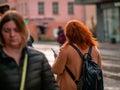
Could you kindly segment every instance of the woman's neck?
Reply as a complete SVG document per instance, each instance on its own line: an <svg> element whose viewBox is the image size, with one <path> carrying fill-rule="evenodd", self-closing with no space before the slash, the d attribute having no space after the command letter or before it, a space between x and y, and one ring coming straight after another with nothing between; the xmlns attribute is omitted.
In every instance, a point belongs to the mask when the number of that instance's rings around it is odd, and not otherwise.
<svg viewBox="0 0 120 90"><path fill-rule="evenodd" d="M14 53L12 54L16 53L19 54L17 53L21 53L22 49L23 48L13 48L5 46L4 48L3 46L3 51L4 49L7 53L11 54Z"/></svg>
<svg viewBox="0 0 120 90"><path fill-rule="evenodd" d="M21 57L22 48L15 48L3 47L3 51L9 56L13 58L14 58L14 59L19 66L20 57Z"/></svg>

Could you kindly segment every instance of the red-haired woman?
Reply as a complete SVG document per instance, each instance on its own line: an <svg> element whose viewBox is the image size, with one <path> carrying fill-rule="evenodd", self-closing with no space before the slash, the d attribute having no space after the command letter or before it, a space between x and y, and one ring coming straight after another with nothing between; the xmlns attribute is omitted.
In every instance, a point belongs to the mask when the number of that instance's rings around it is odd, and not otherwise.
<svg viewBox="0 0 120 90"><path fill-rule="evenodd" d="M57 55L53 55L55 56L55 61L52 67L53 71L57 76L57 80L60 87L60 90L77 90L77 87L75 83L70 76L66 70L65 66L67 66L73 74L74 75L76 80L78 80L80 75L81 75L82 65L82 60L79 55L76 51L70 44L72 44L76 46L82 53L83 54L87 53L90 46L92 46L92 50L91 54L93 59L95 63L97 63L100 67L101 69L101 56L99 51L97 47L98 46L98 42L93 36L91 32L87 27L87 26L82 23L81 21L77 20L72 20L68 21L65 27L65 31L66 41L60 48L60 51L58 57Z"/></svg>

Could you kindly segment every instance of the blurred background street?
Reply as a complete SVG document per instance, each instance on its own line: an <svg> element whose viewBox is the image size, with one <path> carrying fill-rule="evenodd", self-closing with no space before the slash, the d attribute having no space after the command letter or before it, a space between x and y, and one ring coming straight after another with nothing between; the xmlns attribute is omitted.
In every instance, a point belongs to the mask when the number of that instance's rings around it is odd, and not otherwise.
<svg viewBox="0 0 120 90"><path fill-rule="evenodd" d="M45 40L56 40L57 37L58 27L62 27L64 29L65 24L70 20L75 19L82 21L89 29L97 39L100 42L116 43L120 43L120 0L34 0L0 0L0 14L10 9L11 10L15 10L17 11L23 16L25 24L27 25L30 31L31 36L33 37L35 41L38 40L38 41Z"/></svg>
<svg viewBox="0 0 120 90"><path fill-rule="evenodd" d="M120 84L119 86L120 82L120 46L119 48L120 44L116 44L104 43L100 43L100 44L99 48L102 56L103 62L102 60L103 68L104 78L104 82L105 90L120 90ZM53 64L54 60L53 52L52 52L51 48L59 49L59 46L57 42L44 42L40 41L42 42L37 42L33 44L34 48L44 53L46 56L51 66Z"/></svg>

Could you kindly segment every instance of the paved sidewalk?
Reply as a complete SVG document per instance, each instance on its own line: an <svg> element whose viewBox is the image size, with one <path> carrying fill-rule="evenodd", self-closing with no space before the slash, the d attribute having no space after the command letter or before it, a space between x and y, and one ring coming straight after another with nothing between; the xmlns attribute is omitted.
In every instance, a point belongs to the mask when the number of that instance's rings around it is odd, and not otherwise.
<svg viewBox="0 0 120 90"><path fill-rule="evenodd" d="M103 72L105 77L108 77L113 79L120 80L120 43L115 44L107 43L100 43L99 47L103 60Z"/></svg>
<svg viewBox="0 0 120 90"><path fill-rule="evenodd" d="M101 49L108 49L115 50L119 50L120 52L120 43L113 44L109 43L100 43L99 46Z"/></svg>
<svg viewBox="0 0 120 90"><path fill-rule="evenodd" d="M111 43L99 43L99 46L97 46L101 49L105 49L118 50L120 51L120 43L113 44ZM39 41L34 43L44 44L48 44L53 45L51 44L56 45L57 45L59 44L55 41Z"/></svg>

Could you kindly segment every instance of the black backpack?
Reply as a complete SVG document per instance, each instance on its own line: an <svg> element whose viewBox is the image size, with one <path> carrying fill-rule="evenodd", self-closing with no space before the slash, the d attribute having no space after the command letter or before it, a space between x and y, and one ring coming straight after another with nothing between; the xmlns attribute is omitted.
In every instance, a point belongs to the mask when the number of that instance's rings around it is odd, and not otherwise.
<svg viewBox="0 0 120 90"><path fill-rule="evenodd" d="M71 77L75 82L77 86L77 90L104 90L103 80L103 76L102 71L99 67L98 64L97 64L93 61L91 55L92 47L91 45L88 51L89 52L83 55L80 51L75 45L71 45L78 53L82 59L83 61L82 73L81 74L79 78L79 80L75 80L75 77L74 76L67 66L66 67L67 72L69 73Z"/></svg>

